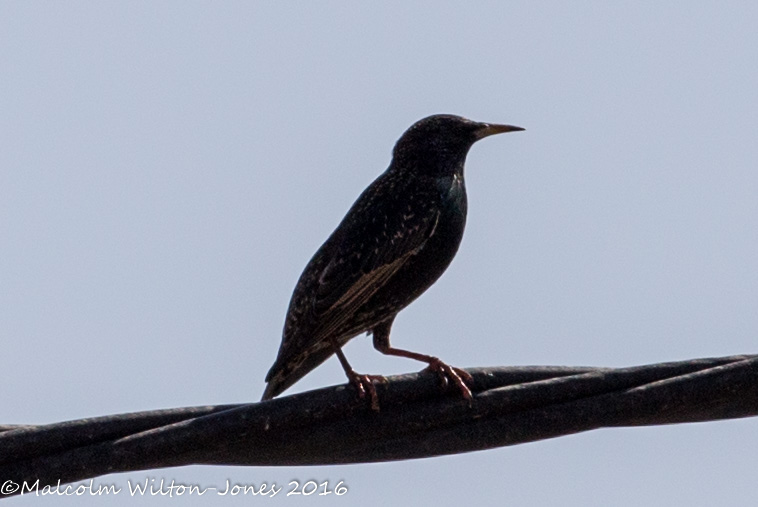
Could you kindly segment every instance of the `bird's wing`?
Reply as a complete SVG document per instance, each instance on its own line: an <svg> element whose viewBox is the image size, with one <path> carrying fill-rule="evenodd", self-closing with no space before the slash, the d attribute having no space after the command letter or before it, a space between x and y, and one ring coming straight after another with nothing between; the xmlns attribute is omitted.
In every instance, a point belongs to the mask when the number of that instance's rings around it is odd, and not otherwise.
<svg viewBox="0 0 758 507"><path fill-rule="evenodd" d="M370 187L361 195L333 234L315 255L303 272L293 295L277 360L266 377L268 384L264 399L276 396L326 359L333 353L328 338L333 337L339 341L366 330L368 323L356 321L356 312L414 255L421 250L435 231L440 214L434 203L433 189L420 189L416 192L399 192L390 185L384 184Z"/></svg>
<svg viewBox="0 0 758 507"><path fill-rule="evenodd" d="M320 341L340 330L381 287L413 256L422 248L434 233L439 217L439 210L434 207L404 203L404 208L388 210L375 208L392 207L393 203L384 202L370 210L379 219L372 223L368 219L361 228L348 229L336 253L319 275L313 303L314 316L319 323L311 340Z"/></svg>

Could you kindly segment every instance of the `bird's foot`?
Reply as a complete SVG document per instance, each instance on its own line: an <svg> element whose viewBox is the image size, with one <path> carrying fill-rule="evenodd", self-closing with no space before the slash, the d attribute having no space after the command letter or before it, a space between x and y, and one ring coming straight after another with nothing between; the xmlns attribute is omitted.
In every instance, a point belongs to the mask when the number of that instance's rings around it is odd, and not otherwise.
<svg viewBox="0 0 758 507"><path fill-rule="evenodd" d="M436 372L440 378L444 387L447 387L451 381L456 385L461 392L462 396L470 403L473 398L471 391L467 384L473 384L473 377L466 371L456 367L453 367L443 362L438 357L432 357L429 363L428 370Z"/></svg>
<svg viewBox="0 0 758 507"><path fill-rule="evenodd" d="M372 410L379 412L380 408L376 391L375 382L386 383L387 381L386 376L378 375L359 374L353 371L349 376L349 382L355 387L358 392L359 398L364 399L369 396Z"/></svg>

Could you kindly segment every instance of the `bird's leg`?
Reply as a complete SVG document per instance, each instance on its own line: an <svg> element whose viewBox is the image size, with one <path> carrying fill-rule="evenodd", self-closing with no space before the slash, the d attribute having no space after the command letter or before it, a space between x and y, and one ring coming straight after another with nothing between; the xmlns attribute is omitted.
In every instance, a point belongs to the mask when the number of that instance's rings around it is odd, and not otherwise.
<svg viewBox="0 0 758 507"><path fill-rule="evenodd" d="M444 385L447 385L450 380L458 387L465 399L472 401L472 395L471 391L467 385L473 382L472 376L467 372L459 368L453 367L443 362L437 357L396 348L391 346L389 337L392 320L389 320L374 327L372 331L374 347L383 354L409 358L428 363L430 370L438 373Z"/></svg>
<svg viewBox="0 0 758 507"><path fill-rule="evenodd" d="M352 369L340 347L332 337L330 342L347 376L349 381L356 389L360 398L365 398L367 393L369 394L372 409L377 412L379 411L379 403L374 382L387 382L386 377L379 375L360 374Z"/></svg>

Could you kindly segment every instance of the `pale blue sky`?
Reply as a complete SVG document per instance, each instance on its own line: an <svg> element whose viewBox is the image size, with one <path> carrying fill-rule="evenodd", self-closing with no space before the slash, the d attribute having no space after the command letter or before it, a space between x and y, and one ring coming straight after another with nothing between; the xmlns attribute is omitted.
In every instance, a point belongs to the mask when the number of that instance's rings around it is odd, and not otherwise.
<svg viewBox="0 0 758 507"><path fill-rule="evenodd" d="M435 2L0 2L0 319L1 423L44 423L123 412L258 400L277 350L289 296L303 267L365 186L387 166L394 142L413 121L440 111L526 127L526 132L487 139L472 148L467 165L470 216L460 252L443 279L399 317L393 329L393 344L437 355L457 366L545 364L619 366L755 352L758 335L758 142L758 5L742 2ZM233 482L345 481L350 490L340 505L479 504L497 498L509 505L673 505L746 504L755 500L758 419L666 427L602 430L538 443L449 457L386 464L303 468L192 467L108 476L97 481L121 485L153 476L210 486ZM380 356L364 337L346 346L347 357L360 372L389 374L418 370L417 362ZM338 361L330 360L296 385L292 392L345 382ZM153 499L164 505L243 505L263 499ZM113 499L76 499L76 505L135 505L124 493ZM337 498L281 498L272 502L328 504ZM8 504L33 505L41 501L24 497Z"/></svg>

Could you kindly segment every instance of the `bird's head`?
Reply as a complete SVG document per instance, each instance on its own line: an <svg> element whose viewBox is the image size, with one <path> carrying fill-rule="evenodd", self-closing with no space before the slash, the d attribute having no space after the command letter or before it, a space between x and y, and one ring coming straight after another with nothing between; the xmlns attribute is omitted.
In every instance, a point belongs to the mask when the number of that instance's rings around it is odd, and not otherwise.
<svg viewBox="0 0 758 507"><path fill-rule="evenodd" d="M475 122L459 116L442 114L427 117L413 124L396 143L393 153L393 164L396 168L413 170L414 172L437 176L451 175L462 167L470 147L477 141L488 136L501 133L525 130L520 127L508 125Z"/></svg>

